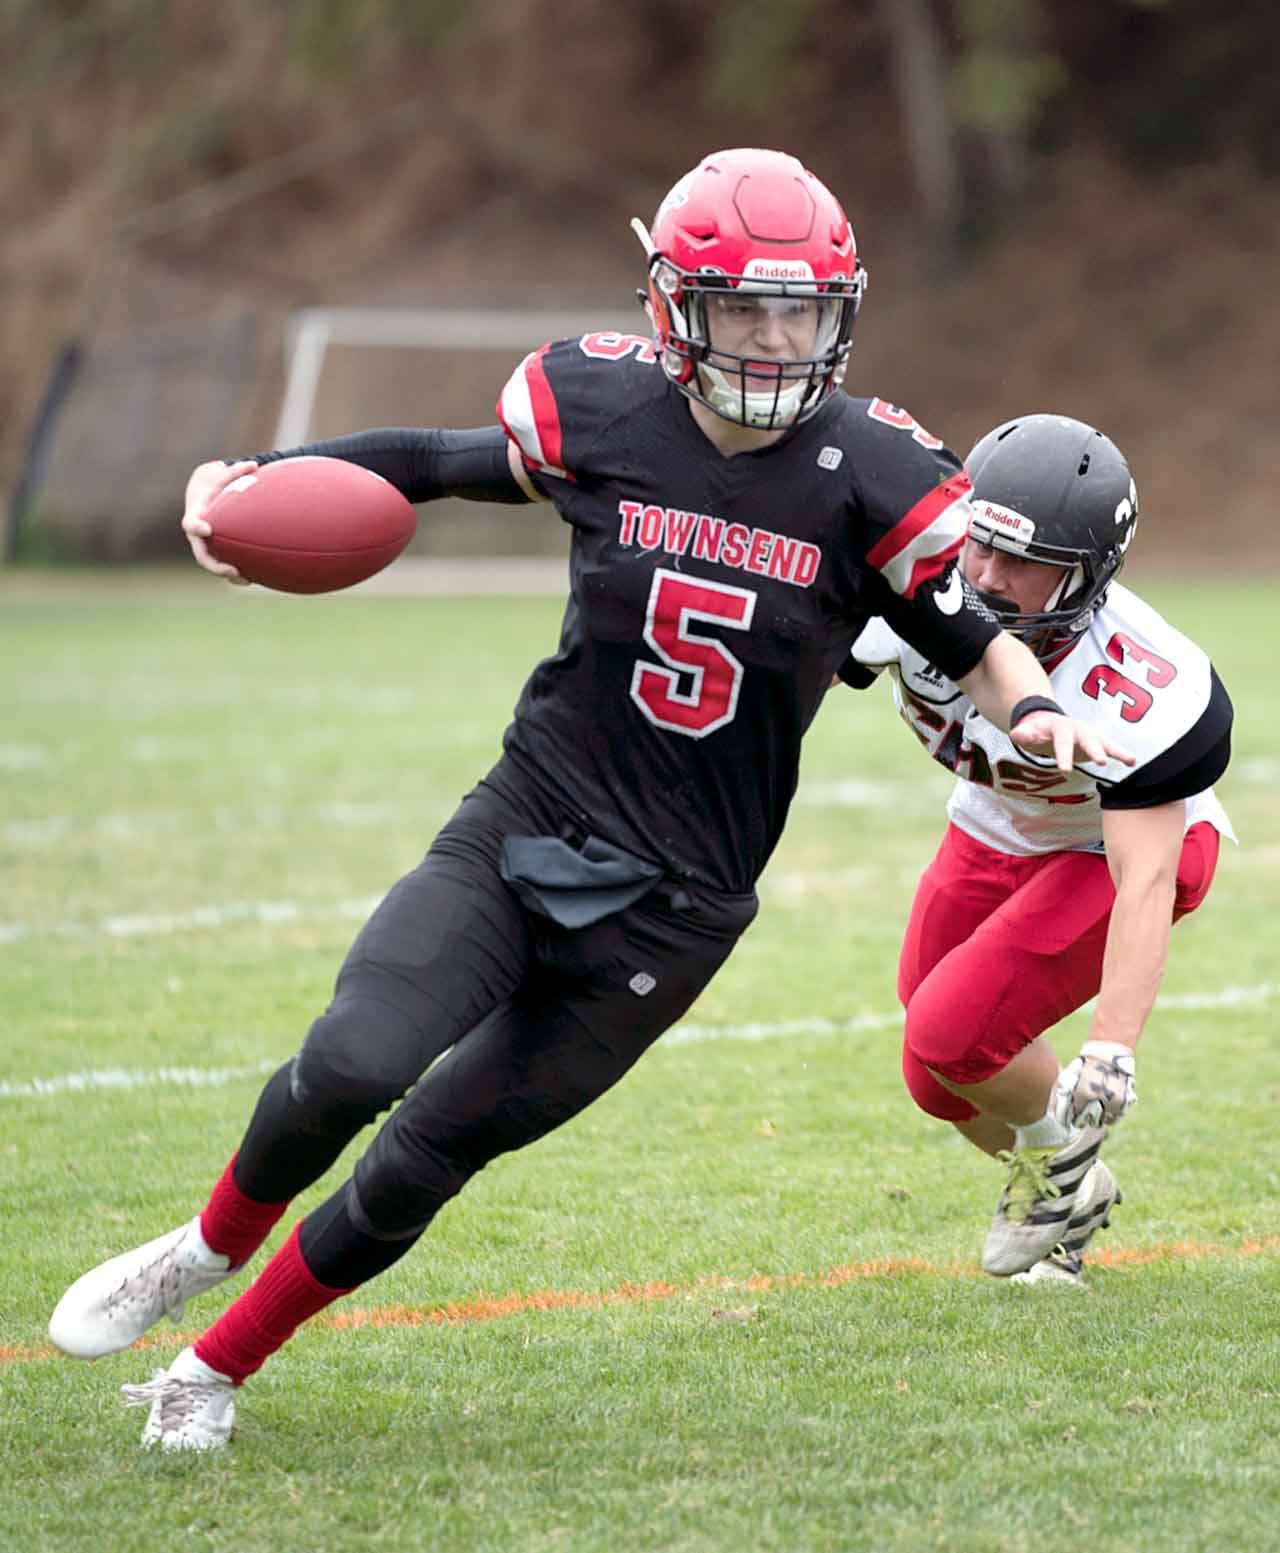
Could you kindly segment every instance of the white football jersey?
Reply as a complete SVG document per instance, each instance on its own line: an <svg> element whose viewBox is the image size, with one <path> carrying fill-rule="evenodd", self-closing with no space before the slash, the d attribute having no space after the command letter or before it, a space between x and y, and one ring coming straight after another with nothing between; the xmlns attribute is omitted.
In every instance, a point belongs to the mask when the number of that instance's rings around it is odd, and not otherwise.
<svg viewBox="0 0 1280 1553"><path fill-rule="evenodd" d="M1063 850L1103 851L1103 794L1113 790L1115 807L1141 806L1144 792L1155 803L1180 795L1187 798L1187 827L1204 820L1234 841L1231 825L1211 786L1188 795L1177 779L1223 740L1230 729L1230 704L1204 652L1130 591L1114 582L1089 626L1049 674L1054 696L1069 716L1086 721L1137 757L1133 768L1114 760L1061 773L1051 759L1028 754L979 712L960 690L878 618L871 620L851 649L854 660L872 670L889 669L898 711L932 756L958 776L946 810L951 821L979 842L1004 853L1023 856Z"/></svg>

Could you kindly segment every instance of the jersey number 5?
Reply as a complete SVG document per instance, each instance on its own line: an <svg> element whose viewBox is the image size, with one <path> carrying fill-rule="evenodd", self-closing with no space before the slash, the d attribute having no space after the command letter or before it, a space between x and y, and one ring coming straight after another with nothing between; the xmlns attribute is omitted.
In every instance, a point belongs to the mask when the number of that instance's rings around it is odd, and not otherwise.
<svg viewBox="0 0 1280 1553"><path fill-rule="evenodd" d="M580 348L585 355L596 359L619 360L629 354L634 354L639 361L651 365L657 358L655 346L651 338L611 331L601 331L584 335L579 342Z"/></svg>
<svg viewBox="0 0 1280 1553"><path fill-rule="evenodd" d="M704 580L695 580L659 567L655 572L647 606L644 639L667 667L636 663L632 680L630 696L654 725L699 739L732 721L735 716L744 665L719 640L696 633L698 621L744 631L750 628L757 596L748 590Z"/></svg>
<svg viewBox="0 0 1280 1553"><path fill-rule="evenodd" d="M927 449L934 450L944 447L942 440L928 432L907 412L877 397L871 400L867 408L867 417L898 429L910 431L914 440Z"/></svg>

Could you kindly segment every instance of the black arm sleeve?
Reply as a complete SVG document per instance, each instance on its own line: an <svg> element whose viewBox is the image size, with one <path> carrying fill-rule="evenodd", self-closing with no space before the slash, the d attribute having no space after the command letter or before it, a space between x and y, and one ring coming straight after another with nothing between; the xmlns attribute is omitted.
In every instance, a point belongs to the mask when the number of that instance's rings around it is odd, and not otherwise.
<svg viewBox="0 0 1280 1553"><path fill-rule="evenodd" d="M381 428L291 448L251 455L260 464L301 456L327 456L346 460L371 470L388 480L411 502L419 503L445 496L512 504L529 502L529 498L512 475L508 461L508 436L500 425L464 430L421 428Z"/></svg>
<svg viewBox="0 0 1280 1553"><path fill-rule="evenodd" d="M964 577L957 562L952 562L940 576L924 584L911 600L901 597L883 583L878 610L894 631L951 679L956 682L976 668L991 641L1000 634L1000 623Z"/></svg>
<svg viewBox="0 0 1280 1553"><path fill-rule="evenodd" d="M1195 724L1166 751L1114 786L1100 789L1100 803L1104 811L1152 807L1193 796L1211 786L1226 770L1230 757L1233 707L1225 689L1212 667L1210 694L1205 710Z"/></svg>

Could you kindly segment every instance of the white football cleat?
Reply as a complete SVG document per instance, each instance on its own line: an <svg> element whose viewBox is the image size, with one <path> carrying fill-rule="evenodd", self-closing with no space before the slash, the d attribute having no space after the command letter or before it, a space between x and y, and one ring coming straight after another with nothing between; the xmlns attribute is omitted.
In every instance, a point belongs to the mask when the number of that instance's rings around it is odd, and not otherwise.
<svg viewBox="0 0 1280 1553"><path fill-rule="evenodd" d="M1010 1276L1009 1283L1024 1285L1052 1284L1058 1286L1082 1289L1086 1287L1083 1275L1083 1258L1078 1254L1065 1252L1060 1247L1026 1271Z"/></svg>
<svg viewBox="0 0 1280 1553"><path fill-rule="evenodd" d="M166 1370L157 1370L149 1382L121 1387L127 1407L148 1406L151 1410L140 1441L145 1449L158 1445L164 1450L211 1450L223 1448L231 1437L235 1416L234 1387L231 1380L200 1360L192 1346L183 1350Z"/></svg>
<svg viewBox="0 0 1280 1553"><path fill-rule="evenodd" d="M182 1316L186 1300L221 1283L239 1269L230 1268L229 1258L210 1251L202 1238L198 1217L186 1225L100 1265L78 1279L61 1298L49 1322L49 1337L60 1350L73 1357L92 1359L127 1348L166 1315L176 1323Z"/></svg>
<svg viewBox="0 0 1280 1553"><path fill-rule="evenodd" d="M1059 1244L1044 1258L1025 1271L1011 1276L1010 1282L1021 1284L1049 1283L1084 1289L1083 1254L1097 1231L1108 1226L1111 1209L1123 1199L1108 1165L1097 1159L1090 1169L1077 1195L1077 1204Z"/></svg>
<svg viewBox="0 0 1280 1553"><path fill-rule="evenodd" d="M1077 1210L1077 1203L1087 1200L1091 1192L1084 1184L1107 1132L1103 1128L1080 1129L1061 1148L1015 1148L998 1156L1008 1169L1008 1180L983 1248L982 1261L983 1270L995 1276L1007 1276L1030 1269L1061 1243Z"/></svg>

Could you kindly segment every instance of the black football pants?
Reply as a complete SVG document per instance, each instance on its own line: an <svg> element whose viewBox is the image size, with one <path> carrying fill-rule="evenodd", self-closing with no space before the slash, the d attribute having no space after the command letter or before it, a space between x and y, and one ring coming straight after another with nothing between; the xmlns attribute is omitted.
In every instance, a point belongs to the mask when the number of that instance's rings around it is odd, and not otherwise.
<svg viewBox="0 0 1280 1553"><path fill-rule="evenodd" d="M684 1014L729 954L757 909L754 895L728 896L661 880L636 904L574 931L526 908L498 873L504 836L565 833L564 817L506 760L467 797L419 866L397 883L363 928L340 971L332 1004L313 1026L299 1055L268 1082L236 1159L235 1178L242 1191L258 1201L286 1201L329 1169L356 1132L399 1101L342 1187L301 1225L301 1248L313 1275L329 1287L351 1288L398 1260L470 1177L498 1154L527 1145L569 1119L617 1082L660 1034Z"/></svg>

